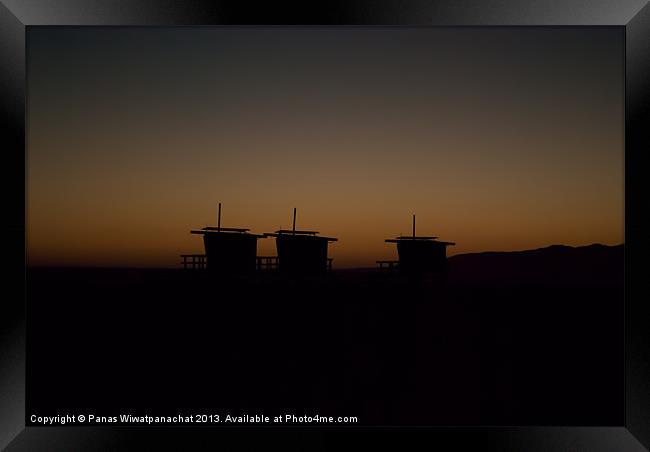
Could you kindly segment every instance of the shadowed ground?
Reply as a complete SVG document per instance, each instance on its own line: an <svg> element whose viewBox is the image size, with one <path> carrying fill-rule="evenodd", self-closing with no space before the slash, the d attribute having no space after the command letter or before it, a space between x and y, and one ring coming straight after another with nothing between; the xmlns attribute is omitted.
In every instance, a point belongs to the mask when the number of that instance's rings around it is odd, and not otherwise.
<svg viewBox="0 0 650 452"><path fill-rule="evenodd" d="M245 279L220 280L203 273L178 270L82 269L28 269L28 412L52 414L85 408L102 415L117 415L130 409L171 415L196 411L235 414L357 416L362 424L441 424L621 425L623 421L623 247L590 246L581 248L555 247L518 253L485 253L450 257L450 273L446 285L432 280L413 282L394 273L371 270L340 270L320 279L285 280L271 274Z"/></svg>

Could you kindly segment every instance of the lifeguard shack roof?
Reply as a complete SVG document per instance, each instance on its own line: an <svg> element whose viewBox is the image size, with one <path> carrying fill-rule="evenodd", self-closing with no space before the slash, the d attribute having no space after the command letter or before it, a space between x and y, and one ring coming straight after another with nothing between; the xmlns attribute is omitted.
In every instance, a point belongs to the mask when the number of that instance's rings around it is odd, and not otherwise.
<svg viewBox="0 0 650 452"><path fill-rule="evenodd" d="M247 228L238 228L216 227L205 227L198 230L191 230L190 232L193 234L203 234L201 235L210 234L232 234L249 235L254 236L260 238L264 235L251 234L247 232L251 230Z"/></svg>
<svg viewBox="0 0 650 452"><path fill-rule="evenodd" d="M317 231L295 230L288 230L282 229L276 231L272 233L263 233L264 237L292 236L299 236L307 239L311 238L330 241L337 241L337 238L326 237L322 236L318 236L319 232Z"/></svg>
<svg viewBox="0 0 650 452"><path fill-rule="evenodd" d="M452 242L434 240L438 238L437 236L402 236L404 235L396 237L395 239L386 239L385 242L388 243L398 243L404 241L418 241L433 242L445 245L446 246L452 246L456 243Z"/></svg>

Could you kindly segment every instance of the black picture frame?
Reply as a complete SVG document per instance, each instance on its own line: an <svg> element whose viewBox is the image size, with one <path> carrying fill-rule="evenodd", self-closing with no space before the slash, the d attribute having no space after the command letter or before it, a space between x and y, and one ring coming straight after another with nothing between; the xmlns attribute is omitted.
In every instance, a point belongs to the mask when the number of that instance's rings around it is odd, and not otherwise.
<svg viewBox="0 0 650 452"><path fill-rule="evenodd" d="M403 449L405 441L445 446L455 450L584 450L597 451L644 450L650 447L650 336L648 332L650 289L646 282L644 257L649 249L646 218L647 204L642 197L649 187L644 172L647 167L647 146L650 133L650 7L647 0L500 0L392 1L382 0L312 1L299 4L271 2L180 0L0 0L0 82L3 173L2 183L4 255L2 261L3 293L0 339L0 445L8 450L123 450L145 441L148 449L158 449L151 442L175 449L212 448L210 441L249 441L253 430L263 434L265 446L276 439L296 447L306 442L326 448L334 431L346 442L357 438L359 433L374 433L373 441ZM608 427L421 427L390 429L355 428L289 429L227 428L26 427L25 365L26 361L25 270L26 230L25 212L26 94L26 33L29 26L88 26L298 25L381 26L614 26L625 28L625 424Z"/></svg>

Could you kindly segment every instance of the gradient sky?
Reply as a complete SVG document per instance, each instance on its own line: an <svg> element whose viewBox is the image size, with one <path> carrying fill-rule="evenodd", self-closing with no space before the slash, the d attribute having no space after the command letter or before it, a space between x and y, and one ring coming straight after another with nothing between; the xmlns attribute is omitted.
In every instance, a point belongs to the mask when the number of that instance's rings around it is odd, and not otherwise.
<svg viewBox="0 0 650 452"><path fill-rule="evenodd" d="M335 267L373 266L376 259L396 259L395 246L383 240L411 231L411 214L417 214L418 233L456 242L448 254L490 250L518 250L552 245L618 244L624 242L624 102L623 29L608 28L28 28L28 111L27 188L28 262L33 265L178 266L180 253L202 253L202 237L189 234L190 229L216 224L217 202L223 202L222 225L264 232L291 227L292 207L298 207L298 227L340 238L330 248ZM259 240L258 254L275 255L273 240Z"/></svg>

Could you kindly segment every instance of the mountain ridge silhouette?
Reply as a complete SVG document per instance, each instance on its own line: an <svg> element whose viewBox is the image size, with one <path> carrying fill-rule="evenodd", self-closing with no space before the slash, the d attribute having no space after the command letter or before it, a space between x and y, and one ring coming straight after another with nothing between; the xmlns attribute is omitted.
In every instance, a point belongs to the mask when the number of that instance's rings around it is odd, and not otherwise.
<svg viewBox="0 0 650 452"><path fill-rule="evenodd" d="M451 282L500 283L534 283L538 282L553 283L576 283L615 284L622 283L624 273L624 244L608 245L596 243L584 246L552 245L547 247L518 251L490 251L455 255L448 258L450 270L449 278Z"/></svg>

